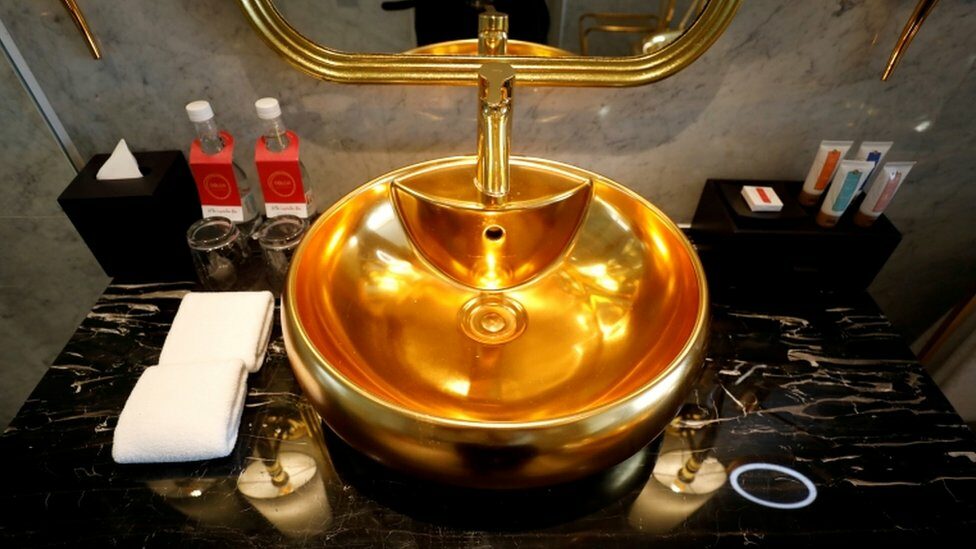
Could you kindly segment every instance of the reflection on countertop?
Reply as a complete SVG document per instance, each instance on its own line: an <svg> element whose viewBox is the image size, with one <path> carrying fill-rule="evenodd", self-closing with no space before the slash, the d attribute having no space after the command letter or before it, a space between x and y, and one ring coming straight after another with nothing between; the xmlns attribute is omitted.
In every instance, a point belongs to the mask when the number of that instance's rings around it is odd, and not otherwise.
<svg viewBox="0 0 976 549"><path fill-rule="evenodd" d="M976 527L976 440L866 294L767 304L730 295L715 302L707 369L678 416L660 438L616 467L572 484L517 492L489 492L435 485L393 472L354 451L327 430L298 391L276 326L265 367L251 378L237 449L228 458L197 463L121 466L110 460L112 432L125 399L144 367L154 364L179 301L191 284L110 285L0 440L0 462L9 475L0 494L0 545L90 544L214 544L267 546L328 543L365 546L552 545L740 544L756 541L819 545L826 539L883 541L944 536Z"/></svg>

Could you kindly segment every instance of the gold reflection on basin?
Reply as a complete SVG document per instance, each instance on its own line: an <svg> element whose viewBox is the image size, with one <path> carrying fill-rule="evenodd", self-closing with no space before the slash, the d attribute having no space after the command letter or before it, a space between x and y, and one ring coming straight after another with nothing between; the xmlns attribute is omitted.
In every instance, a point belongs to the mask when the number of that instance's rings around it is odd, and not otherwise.
<svg viewBox="0 0 976 549"><path fill-rule="evenodd" d="M648 443L671 420L702 365L708 315L705 279L696 253L676 226L648 202L613 181L581 169L548 160L511 157L511 191L500 204L486 204L474 184L478 159L467 156L434 160L396 170L363 185L324 213L310 230L293 259L282 308L286 344L298 381L331 428L351 445L390 466L447 483L494 488L531 486L571 480L620 462Z"/></svg>

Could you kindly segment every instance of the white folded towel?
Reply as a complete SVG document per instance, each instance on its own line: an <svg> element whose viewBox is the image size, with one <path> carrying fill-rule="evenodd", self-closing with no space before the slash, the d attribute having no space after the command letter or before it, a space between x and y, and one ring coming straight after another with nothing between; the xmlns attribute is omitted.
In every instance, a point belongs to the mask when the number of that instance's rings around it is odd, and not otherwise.
<svg viewBox="0 0 976 549"><path fill-rule="evenodd" d="M113 459L119 463L148 463L193 461L223 457L230 454L236 442L245 397L247 373L241 360L231 359L202 363L172 364L147 368L137 382L122 411L115 431L112 453Z"/></svg>
<svg viewBox="0 0 976 549"><path fill-rule="evenodd" d="M274 306L274 298L270 291L256 292L191 292L184 297L163 346L159 360L160 365L236 358L241 360L248 372L256 372L262 366L271 331Z"/></svg>

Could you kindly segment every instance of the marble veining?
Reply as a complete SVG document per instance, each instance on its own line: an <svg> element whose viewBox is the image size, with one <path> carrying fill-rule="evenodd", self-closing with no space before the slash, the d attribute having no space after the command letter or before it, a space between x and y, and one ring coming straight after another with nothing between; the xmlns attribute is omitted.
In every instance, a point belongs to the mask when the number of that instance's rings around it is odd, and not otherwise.
<svg viewBox="0 0 976 549"><path fill-rule="evenodd" d="M221 545L257 547L329 544L366 547L545 546L736 546L746 544L821 547L832 539L853 543L922 543L970 532L976 527L976 439L908 350L903 340L890 334L888 321L866 295L828 296L764 304L749 296L725 296L714 303L709 350L703 374L678 417L658 440L608 471L574 483L544 489L497 493L458 489L423 482L387 469L352 450L324 428L299 390L289 367L277 321L263 370L251 376L237 447L228 458L183 464L117 465L111 459L112 433L127 395L144 368L154 364L181 297L193 286L188 283L110 285L8 428L0 436L0 468L10 473L0 494L0 544L7 546L60 544L148 546ZM793 510L772 509L744 499L729 486L730 474L742 465L765 463L787 467L813 482L818 495L808 506ZM772 503L803 501L808 489L787 477L752 471L737 478L744 491ZM301 483L292 491L268 498L266 468L277 459ZM695 462L701 467L680 492L674 491L679 466Z"/></svg>

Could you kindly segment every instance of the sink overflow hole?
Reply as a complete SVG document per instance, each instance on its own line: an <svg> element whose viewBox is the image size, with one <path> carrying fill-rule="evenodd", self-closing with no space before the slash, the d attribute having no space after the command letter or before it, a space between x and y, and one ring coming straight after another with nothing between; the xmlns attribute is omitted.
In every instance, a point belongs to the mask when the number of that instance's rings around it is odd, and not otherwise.
<svg viewBox="0 0 976 549"><path fill-rule="evenodd" d="M503 238L505 234L505 232L503 228L497 225L493 225L486 228L484 232L484 236L489 240L493 241L497 241Z"/></svg>

